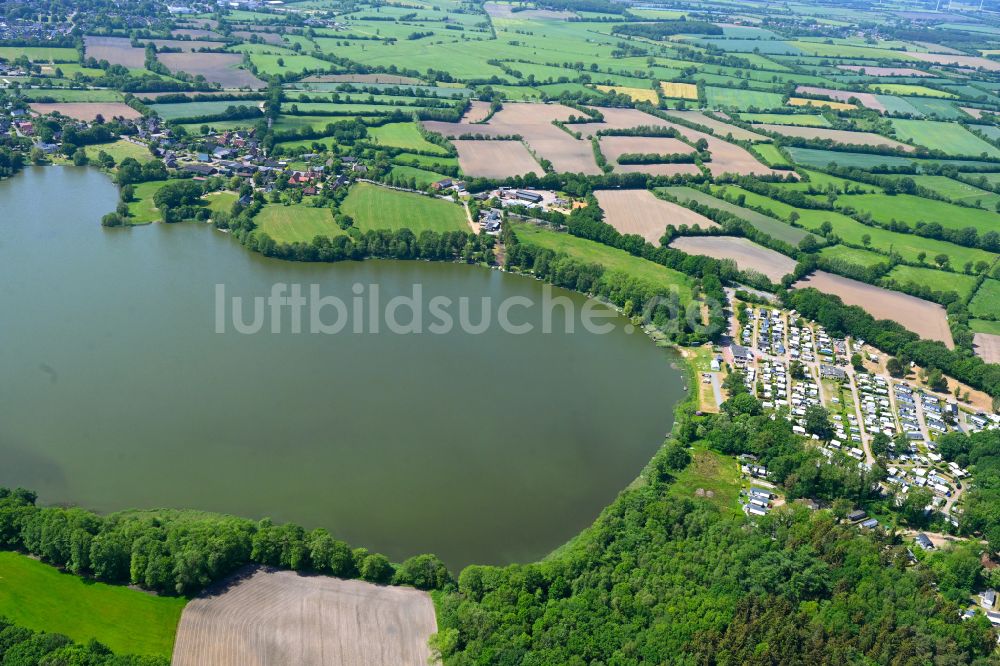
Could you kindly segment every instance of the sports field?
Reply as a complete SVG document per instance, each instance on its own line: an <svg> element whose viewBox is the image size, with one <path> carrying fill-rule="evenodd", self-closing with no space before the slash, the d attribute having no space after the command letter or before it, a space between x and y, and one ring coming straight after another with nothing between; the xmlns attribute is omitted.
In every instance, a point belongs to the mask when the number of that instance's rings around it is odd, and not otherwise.
<svg viewBox="0 0 1000 666"><path fill-rule="evenodd" d="M367 183L356 183L340 207L341 212L353 218L355 227L362 231L378 229L394 229L408 228L418 236L423 230L441 231L470 231L463 208L459 205L436 198L398 191Z"/></svg>
<svg viewBox="0 0 1000 666"><path fill-rule="evenodd" d="M96 639L118 653L169 657L172 651L175 631L187 599L162 597L120 586L103 584L78 577L14 552L0 552L0 615L31 629L64 634L81 643Z"/></svg>

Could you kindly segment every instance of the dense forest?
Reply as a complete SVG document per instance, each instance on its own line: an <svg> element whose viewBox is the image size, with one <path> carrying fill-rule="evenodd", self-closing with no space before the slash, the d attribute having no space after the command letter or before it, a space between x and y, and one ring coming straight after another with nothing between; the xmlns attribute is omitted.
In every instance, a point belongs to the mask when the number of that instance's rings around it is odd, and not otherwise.
<svg viewBox="0 0 1000 666"><path fill-rule="evenodd" d="M935 554L916 563L896 535L878 530L862 533L855 526L840 522L836 511L812 511L798 504L758 520L755 526L706 500L671 493L675 477L690 461L687 444L775 453L770 464L789 463L785 486L797 485L810 455L797 446L787 423L756 414L751 402L716 417L699 417L683 410L674 431L676 440L668 442L643 472L642 482L625 490L589 529L554 557L535 564L498 567L470 566L461 573L457 593L441 596L438 633L432 641L449 665L484 664L844 664L848 663L927 664L989 663L996 643L985 616L962 621L956 599L971 593L984 575L976 553L966 546Z"/></svg>

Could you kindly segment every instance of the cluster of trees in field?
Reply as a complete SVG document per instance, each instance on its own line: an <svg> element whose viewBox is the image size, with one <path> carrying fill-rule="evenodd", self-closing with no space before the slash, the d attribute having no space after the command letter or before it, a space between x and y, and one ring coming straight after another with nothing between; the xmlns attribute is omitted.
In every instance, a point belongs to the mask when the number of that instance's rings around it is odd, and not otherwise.
<svg viewBox="0 0 1000 666"><path fill-rule="evenodd" d="M49 666L168 666L168 660L164 657L124 655L115 655L106 646L94 641L84 644L75 643L65 635L43 632L37 632L15 624L0 616L0 663L11 666L31 666L43 664Z"/></svg>
<svg viewBox="0 0 1000 666"><path fill-rule="evenodd" d="M443 563L433 555L419 555L395 566L384 555L350 547L320 527L309 532L295 524L274 524L269 520L254 521L225 515L171 511L129 512L104 516L79 508L37 507L35 492L0 488L0 548L25 552L70 572L111 583L132 584L161 593L191 595L249 565L256 564L384 583L410 585L424 589L440 589L452 579Z"/></svg>
<svg viewBox="0 0 1000 666"><path fill-rule="evenodd" d="M837 337L847 335L868 341L888 354L903 357L929 370L936 369L974 388L985 391L996 400L1000 397L1000 365L986 363L966 349L960 348L951 351L941 342L920 339L918 335L891 320L877 320L858 306L846 306L839 297L825 294L810 288L783 292L782 297L787 307L796 309L803 317L816 321Z"/></svg>
<svg viewBox="0 0 1000 666"><path fill-rule="evenodd" d="M504 567L470 566L460 573L457 592L439 597L439 631L431 641L448 666L488 663L511 664L769 663L986 663L995 648L995 637L984 615L963 622L959 616L960 604L987 576L972 546L931 554L915 566L899 537L879 530L863 533L838 518L850 502L841 500L835 510L813 512L795 504L756 520L754 526L687 490L681 493L673 484L689 463L688 443L770 454L767 462L783 470L786 487L805 489L803 476L813 464L784 421L757 414L748 400L716 416L697 416L683 409L673 435L643 472L643 482L627 488L587 531L554 557L539 563Z"/></svg>

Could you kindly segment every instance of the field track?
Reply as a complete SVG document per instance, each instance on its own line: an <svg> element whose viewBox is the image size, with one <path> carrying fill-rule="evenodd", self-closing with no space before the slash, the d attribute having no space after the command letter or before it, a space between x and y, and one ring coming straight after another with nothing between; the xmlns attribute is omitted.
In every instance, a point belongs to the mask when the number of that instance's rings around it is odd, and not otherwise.
<svg viewBox="0 0 1000 666"><path fill-rule="evenodd" d="M233 581L226 589L197 597L185 607L178 629L172 661L173 666L427 666L430 656L427 640L436 630L435 610L428 594L409 588L379 586L359 581L260 569Z"/></svg>

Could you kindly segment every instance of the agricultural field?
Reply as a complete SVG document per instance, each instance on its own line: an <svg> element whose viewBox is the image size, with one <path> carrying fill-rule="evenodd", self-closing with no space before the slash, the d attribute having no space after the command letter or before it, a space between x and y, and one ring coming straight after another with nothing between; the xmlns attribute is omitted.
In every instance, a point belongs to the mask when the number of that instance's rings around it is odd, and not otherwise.
<svg viewBox="0 0 1000 666"><path fill-rule="evenodd" d="M85 57L100 61L104 60L113 65L120 65L130 68L141 69L145 67L145 49L131 46L131 40L126 37L85 36Z"/></svg>
<svg viewBox="0 0 1000 666"><path fill-rule="evenodd" d="M969 311L975 317L1000 319L1000 280L992 279L987 279L983 283L969 304Z"/></svg>
<svg viewBox="0 0 1000 666"><path fill-rule="evenodd" d="M620 86L597 85L595 89L605 92L612 92L626 95L637 102L642 101L656 104L659 100L657 93L653 89L648 89Z"/></svg>
<svg viewBox="0 0 1000 666"><path fill-rule="evenodd" d="M795 260L777 252L756 244L744 238L728 236L681 236L671 242L670 247L680 250L688 254L709 256L718 259L732 259L740 270L761 273L773 282L778 283L784 275L792 273L796 264Z"/></svg>
<svg viewBox="0 0 1000 666"><path fill-rule="evenodd" d="M710 86L705 86L706 101L709 109L734 109L740 111L751 111L755 109L765 110L782 107L782 96L777 93L748 90L733 88L725 88Z"/></svg>
<svg viewBox="0 0 1000 666"><path fill-rule="evenodd" d="M402 165L392 166L392 168L389 173L390 181L414 189L423 189L445 177L440 173L420 168Z"/></svg>
<svg viewBox="0 0 1000 666"><path fill-rule="evenodd" d="M800 113L790 114L764 113L741 113L739 118L749 123L760 124L768 124L813 127L829 127L830 123L824 116L817 114Z"/></svg>
<svg viewBox="0 0 1000 666"><path fill-rule="evenodd" d="M976 288L978 281L975 276L957 272L951 272L928 268L903 265L897 265L885 277L901 285L912 283L927 287L934 291L945 293L951 291L957 292L962 299L968 298Z"/></svg>
<svg viewBox="0 0 1000 666"><path fill-rule="evenodd" d="M782 153L778 146L768 143L760 144L753 147L751 152L757 156L767 165L771 167L791 167L791 162Z"/></svg>
<svg viewBox="0 0 1000 666"><path fill-rule="evenodd" d="M0 552L0 615L30 629L64 634L79 642L97 640L121 654L137 654L168 658L172 652L175 631L187 600L183 598L160 597L132 589L86 580L15 552Z"/></svg>
<svg viewBox="0 0 1000 666"><path fill-rule="evenodd" d="M823 140L827 140L846 145L881 146L908 151L913 151L913 147L871 132L847 131L817 127L762 124L756 125L761 131L772 132L784 136Z"/></svg>
<svg viewBox="0 0 1000 666"><path fill-rule="evenodd" d="M193 76L202 75L206 80L218 84L224 88L250 88L255 89L264 87L264 82L259 79L247 70L240 68L243 57L239 54L209 53L162 53L157 55L157 59L172 72L185 72Z"/></svg>
<svg viewBox="0 0 1000 666"><path fill-rule="evenodd" d="M451 141L458 151L458 162L463 173L474 176L502 179L511 176L533 173L540 176L544 173L541 167L520 141L508 141L494 140L486 141L464 140Z"/></svg>
<svg viewBox="0 0 1000 666"><path fill-rule="evenodd" d="M696 150L678 139L663 137L619 136L605 136L600 139L600 150L616 172L639 172L657 175L672 175L678 173L700 174L697 165L680 163L646 164L621 164L618 159L624 154L656 154L661 155L682 154L689 155Z"/></svg>
<svg viewBox="0 0 1000 666"><path fill-rule="evenodd" d="M997 205L1000 201L1000 195L945 176L919 175L909 176L919 186L937 193L953 201L985 208L989 210L995 210ZM980 174L969 174L974 178Z"/></svg>
<svg viewBox="0 0 1000 666"><path fill-rule="evenodd" d="M953 99L959 97L955 94L919 85L903 84L892 84L880 83L876 85L883 93L895 95L912 96L920 96Z"/></svg>
<svg viewBox="0 0 1000 666"><path fill-rule="evenodd" d="M811 235L806 231L753 210L739 206L689 187L678 186L661 188L667 193L682 202L691 201L719 210L731 213L747 221L755 228L773 238L796 246L806 237Z"/></svg>
<svg viewBox="0 0 1000 666"><path fill-rule="evenodd" d="M436 198L398 191L367 183L357 183L351 187L350 193L340 206L341 212L354 218L354 227L362 231L409 228L416 236L426 230L439 232L450 231L469 231L466 214L461 206Z"/></svg>
<svg viewBox="0 0 1000 666"><path fill-rule="evenodd" d="M40 46L0 46L0 58L12 61L24 56L34 63L74 63L79 62L79 56L75 49L71 48Z"/></svg>
<svg viewBox="0 0 1000 666"><path fill-rule="evenodd" d="M829 108L838 111L852 110L857 108L854 104L845 102L796 97L790 97L788 100L788 105L794 107L806 107Z"/></svg>
<svg viewBox="0 0 1000 666"><path fill-rule="evenodd" d="M42 115L56 113L78 120L93 121L99 116L108 120L118 117L129 119L133 119L141 117L140 113L122 102L58 102L54 103L31 103L30 108L37 113Z"/></svg>
<svg viewBox="0 0 1000 666"><path fill-rule="evenodd" d="M243 666L247 664L326 664L334 654L336 663L348 666L364 666L368 664L426 664L430 659L429 638L437 629L433 602L428 594L411 588L388 586L322 576L305 576L289 571L259 570L216 593L208 593L190 601L181 618L171 664L175 666Z"/></svg>
<svg viewBox="0 0 1000 666"><path fill-rule="evenodd" d="M244 107L257 108L263 103L259 100L214 100L212 101L203 101L176 103L153 104L149 105L162 119L169 121L180 121L224 114L230 107ZM251 119L243 122L253 122Z"/></svg>
<svg viewBox="0 0 1000 666"><path fill-rule="evenodd" d="M604 215L605 221L623 234L638 234L657 247L667 227L698 226L703 229L717 227L717 223L689 209L656 197L653 193L647 190L596 190L594 194Z"/></svg>
<svg viewBox="0 0 1000 666"><path fill-rule="evenodd" d="M768 142L770 138L718 120L707 115L701 111L689 110L671 110L666 113L670 116L680 118L707 128L716 136L723 138L731 135L733 139L757 142Z"/></svg>
<svg viewBox="0 0 1000 666"><path fill-rule="evenodd" d="M975 208L959 207L946 202L927 199L913 195L900 194L893 196L881 194L862 194L858 195L841 195L834 204L841 209L849 207L857 211L871 213L872 219L881 224L889 224L893 219L904 222L914 228L918 222L930 223L935 222L948 229L960 229L972 226L981 234L997 230L1000 223L1000 213Z"/></svg>
<svg viewBox="0 0 1000 666"><path fill-rule="evenodd" d="M601 243L550 230L531 224L515 224L513 228L520 243L545 248L557 253L563 253L581 262L601 264L608 271L623 272L658 289L679 291L683 303L691 297L691 279L684 274Z"/></svg>
<svg viewBox="0 0 1000 666"><path fill-rule="evenodd" d="M953 348L954 344L948 324L946 312L941 305L911 296L822 271L817 271L794 284L793 288L815 288L821 292L838 296L848 305L857 305L877 319L886 319L895 321L926 339L943 341L949 348Z"/></svg>
<svg viewBox="0 0 1000 666"><path fill-rule="evenodd" d="M428 141L422 136L414 123L389 123L384 125L368 128L368 139L375 144L410 150L446 155L446 150L439 146Z"/></svg>
<svg viewBox="0 0 1000 666"><path fill-rule="evenodd" d="M1000 149L977 137L960 125L941 121L913 120L895 118L891 121L898 137L903 140L934 150L939 150L951 155L976 157L983 155L993 158L1000 158Z"/></svg>
<svg viewBox="0 0 1000 666"><path fill-rule="evenodd" d="M661 93L664 97L691 100L698 100L698 90L696 85L688 83L661 82L660 87Z"/></svg>

